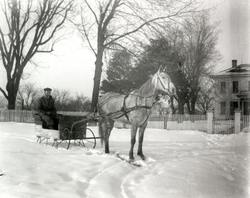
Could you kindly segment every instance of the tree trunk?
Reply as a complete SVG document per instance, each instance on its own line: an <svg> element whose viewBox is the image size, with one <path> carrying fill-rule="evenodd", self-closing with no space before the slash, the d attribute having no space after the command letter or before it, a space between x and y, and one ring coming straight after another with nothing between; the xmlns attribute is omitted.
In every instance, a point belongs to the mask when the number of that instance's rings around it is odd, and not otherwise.
<svg viewBox="0 0 250 198"><path fill-rule="evenodd" d="M184 108L185 102L183 100L179 99L178 102L178 113L180 114L184 114Z"/></svg>
<svg viewBox="0 0 250 198"><path fill-rule="evenodd" d="M19 86L21 77L23 71L22 70L18 70L20 71L15 75L17 77L8 79L7 85L6 88L8 95L8 99L7 97L8 103L8 109L15 109L16 105L16 99Z"/></svg>
<svg viewBox="0 0 250 198"><path fill-rule="evenodd" d="M175 110L176 112L174 105L174 97L172 96L170 96L170 105L172 113L173 114L175 114Z"/></svg>
<svg viewBox="0 0 250 198"><path fill-rule="evenodd" d="M91 111L94 112L97 110L98 97L99 97L100 84L102 71L103 62L102 61L103 51L99 53L98 53L95 64L95 70L94 81L94 85L93 89L92 96Z"/></svg>
<svg viewBox="0 0 250 198"><path fill-rule="evenodd" d="M196 108L195 107L198 95L198 91L195 91L191 93L190 102L190 114L195 114L196 110Z"/></svg>
<svg viewBox="0 0 250 198"><path fill-rule="evenodd" d="M194 96L191 98L191 112L189 113L194 114L195 114L195 109L196 111L195 107L197 98L198 97Z"/></svg>
<svg viewBox="0 0 250 198"><path fill-rule="evenodd" d="M186 103L187 107L187 110L188 114L191 114L191 109L189 100L188 99Z"/></svg>
<svg viewBox="0 0 250 198"><path fill-rule="evenodd" d="M16 93L15 95L14 91L9 91L8 94L8 109L15 109L16 103Z"/></svg>
<svg viewBox="0 0 250 198"><path fill-rule="evenodd" d="M13 110L15 109L15 99L12 97L11 96L8 100L8 109Z"/></svg>
<svg viewBox="0 0 250 198"><path fill-rule="evenodd" d="M177 95L178 109L178 114L184 114L184 108L186 101L186 93L184 92L180 92L180 91L176 93Z"/></svg>

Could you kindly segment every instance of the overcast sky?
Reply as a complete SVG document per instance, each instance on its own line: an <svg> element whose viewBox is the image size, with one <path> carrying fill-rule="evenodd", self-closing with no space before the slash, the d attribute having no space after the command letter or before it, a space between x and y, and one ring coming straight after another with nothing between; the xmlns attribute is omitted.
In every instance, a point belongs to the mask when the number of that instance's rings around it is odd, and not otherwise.
<svg viewBox="0 0 250 198"><path fill-rule="evenodd" d="M93 83L94 69L94 57L92 53L77 35L77 32L70 32L66 38L57 45L53 54L41 56L35 60L39 65L39 67L30 67L25 69L25 82L33 82L39 87L44 87L48 86L54 88L70 90L72 94L83 94L86 96L91 97ZM215 68L219 70L230 67L232 59L237 59L239 64L244 63L250 63L249 50L250 20L249 21L250 5L249 0L204 0L207 6L214 7L212 14L212 20L220 22L219 26L220 32L218 44L218 49L222 55L222 59ZM0 69L0 86L5 87L5 73Z"/></svg>

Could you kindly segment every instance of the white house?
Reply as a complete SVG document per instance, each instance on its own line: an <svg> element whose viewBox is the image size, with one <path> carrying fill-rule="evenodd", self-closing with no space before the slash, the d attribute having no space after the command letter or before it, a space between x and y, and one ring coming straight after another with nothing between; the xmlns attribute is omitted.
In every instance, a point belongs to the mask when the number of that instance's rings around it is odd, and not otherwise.
<svg viewBox="0 0 250 198"><path fill-rule="evenodd" d="M234 114L235 110L240 110L244 116L250 114L250 64L243 64L237 65L237 60L232 60L232 67L212 75L211 77L215 80L215 88L214 93L215 101L214 108L216 117L226 118Z"/></svg>

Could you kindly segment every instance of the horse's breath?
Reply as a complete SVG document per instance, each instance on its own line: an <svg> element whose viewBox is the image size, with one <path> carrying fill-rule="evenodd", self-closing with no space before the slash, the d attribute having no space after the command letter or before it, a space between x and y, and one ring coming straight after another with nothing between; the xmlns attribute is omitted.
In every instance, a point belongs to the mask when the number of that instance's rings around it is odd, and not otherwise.
<svg viewBox="0 0 250 198"><path fill-rule="evenodd" d="M163 92L168 93L170 89L170 83L169 78L167 74L163 72L158 71L138 89L133 91L128 94L108 93L104 94L99 100L99 112L101 116L99 120L99 132L105 144L105 152L109 154L109 137L114 125L114 121L118 120L122 122L128 122L131 126L131 145L129 155L130 160L134 159L133 151L134 145L136 141L136 134L139 127L139 141L137 153L144 161L145 157L143 153L142 148L144 133L153 105L157 102L157 96L159 92Z"/></svg>

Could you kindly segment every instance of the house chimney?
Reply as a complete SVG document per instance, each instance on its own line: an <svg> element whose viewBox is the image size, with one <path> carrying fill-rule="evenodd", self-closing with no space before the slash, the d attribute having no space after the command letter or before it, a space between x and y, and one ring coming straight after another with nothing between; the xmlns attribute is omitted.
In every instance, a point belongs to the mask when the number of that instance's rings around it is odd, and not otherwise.
<svg viewBox="0 0 250 198"><path fill-rule="evenodd" d="M233 60L232 61L232 66L233 68L237 67L237 60L235 59Z"/></svg>

